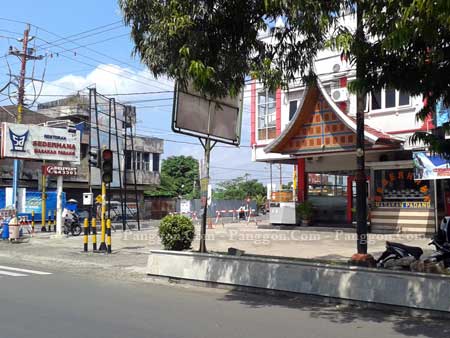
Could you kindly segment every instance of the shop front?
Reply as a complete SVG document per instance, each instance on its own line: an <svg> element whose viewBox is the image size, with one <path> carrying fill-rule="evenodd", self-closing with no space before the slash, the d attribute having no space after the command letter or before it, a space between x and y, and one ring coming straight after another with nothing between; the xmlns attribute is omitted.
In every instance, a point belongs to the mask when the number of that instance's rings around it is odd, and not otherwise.
<svg viewBox="0 0 450 338"><path fill-rule="evenodd" d="M289 156L287 163L296 164L298 181L295 200L298 204L309 198L316 210L316 222L340 225L352 223L354 214L355 194L353 174L356 168L355 139L356 121L338 107L321 85L317 84L306 89L300 105L292 119L280 136L263 149L267 154L276 153ZM415 174L412 151L404 149L402 140L365 125L367 190L368 216L372 232L395 233L430 233L435 231L435 216L434 207L435 193L432 181L415 179ZM320 176L314 183L310 178Z"/></svg>
<svg viewBox="0 0 450 338"><path fill-rule="evenodd" d="M433 233L435 230L435 216L434 185L428 180L415 180L412 160L408 161L401 161L394 163L368 163L371 169L371 178L370 219L373 232L408 233Z"/></svg>

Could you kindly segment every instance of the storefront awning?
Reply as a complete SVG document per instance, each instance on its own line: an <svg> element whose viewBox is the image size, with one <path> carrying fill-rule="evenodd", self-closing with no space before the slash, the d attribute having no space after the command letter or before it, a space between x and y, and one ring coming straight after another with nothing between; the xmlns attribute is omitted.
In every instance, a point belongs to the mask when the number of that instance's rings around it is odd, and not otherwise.
<svg viewBox="0 0 450 338"><path fill-rule="evenodd" d="M295 114L290 122L282 133L272 142L263 149L267 153L274 153L298 155L306 155L323 154L329 152L351 151L355 149L356 133L356 120L342 111L330 97L320 82L307 87ZM380 148L398 148L402 141L390 135L377 130L365 124L365 134L366 146L368 150Z"/></svg>

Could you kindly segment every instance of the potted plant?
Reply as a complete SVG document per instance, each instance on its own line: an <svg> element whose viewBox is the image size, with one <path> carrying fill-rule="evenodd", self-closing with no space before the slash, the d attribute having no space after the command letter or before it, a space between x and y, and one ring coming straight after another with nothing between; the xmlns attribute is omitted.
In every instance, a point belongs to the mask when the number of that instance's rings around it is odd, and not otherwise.
<svg viewBox="0 0 450 338"><path fill-rule="evenodd" d="M309 201L304 201L304 202L298 205L297 207L297 211L300 218L303 226L307 226L310 225L313 214L313 204Z"/></svg>

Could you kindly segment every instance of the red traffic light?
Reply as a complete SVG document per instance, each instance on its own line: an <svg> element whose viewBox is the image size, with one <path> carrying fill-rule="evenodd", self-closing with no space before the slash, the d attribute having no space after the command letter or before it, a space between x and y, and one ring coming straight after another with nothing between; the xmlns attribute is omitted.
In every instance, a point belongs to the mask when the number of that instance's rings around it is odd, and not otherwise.
<svg viewBox="0 0 450 338"><path fill-rule="evenodd" d="M112 160L113 154L112 150L106 149L102 151L102 160L104 161L108 161Z"/></svg>

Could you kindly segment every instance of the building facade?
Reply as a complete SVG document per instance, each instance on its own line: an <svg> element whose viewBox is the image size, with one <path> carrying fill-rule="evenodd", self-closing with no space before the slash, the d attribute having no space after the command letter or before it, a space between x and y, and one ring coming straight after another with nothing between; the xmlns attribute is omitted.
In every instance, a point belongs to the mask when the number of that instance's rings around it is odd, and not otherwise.
<svg viewBox="0 0 450 338"><path fill-rule="evenodd" d="M356 69L340 59L340 54L325 49L318 55L315 66L318 77L316 83L306 86L300 81L291 83L288 90L267 91L262 85L254 81L249 84L250 100L252 161L291 165L296 172L296 183L292 192L280 192L280 187L271 193L271 210L278 214L295 207L295 203L309 199L314 205L316 223L351 224L353 219L355 198L354 179L353 175L356 168L356 96L347 90L348 84L355 78ZM424 150L423 145L410 143L410 136L417 131L431 131L434 127L431 118L424 122L416 120L416 114L423 106L422 98L394 89L385 89L370 93L365 99L365 139L368 194L369 218L373 232L399 232L430 233L435 231L436 220L449 211L445 202L446 193L449 189L449 180L421 181L414 179L413 151ZM278 218L274 219L276 223L283 222Z"/></svg>
<svg viewBox="0 0 450 338"><path fill-rule="evenodd" d="M89 168L90 150L100 149L104 146L113 149L114 155L114 168L113 183L111 183L111 200L119 202L122 198L130 204L138 203L143 207L144 191L150 187L160 184L160 160L164 150L163 140L157 138L135 135L135 109L126 109L128 119L126 122L123 114L115 129L115 122L111 133L117 137L104 140L108 133L99 122L97 129L92 117L88 96L75 95L60 100L39 104L37 111L25 110L23 114L23 124L38 124L64 128L75 127L81 131L81 143L80 148L81 156L80 165L74 165L77 169L77 175L64 177L64 190L67 199L75 199L81 204L83 192L88 192L92 185L94 194L98 194L100 190L100 174L98 168ZM29 190L42 191L42 161L28 161L22 161L19 185ZM8 187L12 186L13 159L0 159L0 187ZM15 106L0 107L1 122L14 122L17 109ZM47 176L46 189L50 191L56 189L56 177ZM97 147L92 140L97 138L99 136L101 147ZM124 139L126 134L129 139Z"/></svg>

